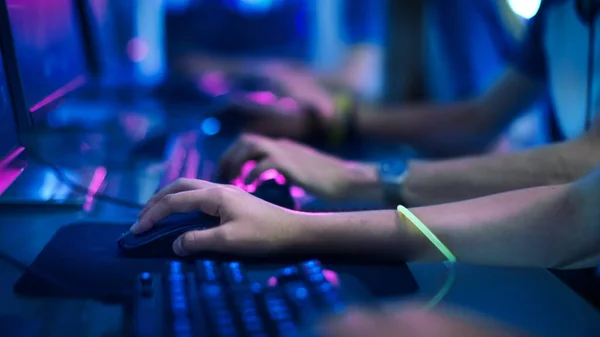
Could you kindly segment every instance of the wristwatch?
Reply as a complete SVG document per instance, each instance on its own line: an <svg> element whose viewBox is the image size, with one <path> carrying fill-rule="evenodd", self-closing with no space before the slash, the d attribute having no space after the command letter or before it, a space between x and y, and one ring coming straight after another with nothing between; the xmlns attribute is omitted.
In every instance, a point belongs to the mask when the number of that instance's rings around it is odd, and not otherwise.
<svg viewBox="0 0 600 337"><path fill-rule="evenodd" d="M402 196L402 189L408 170L408 161L405 159L399 159L382 162L380 165L378 172L378 180L381 186L385 203L393 205L404 204L404 200Z"/></svg>

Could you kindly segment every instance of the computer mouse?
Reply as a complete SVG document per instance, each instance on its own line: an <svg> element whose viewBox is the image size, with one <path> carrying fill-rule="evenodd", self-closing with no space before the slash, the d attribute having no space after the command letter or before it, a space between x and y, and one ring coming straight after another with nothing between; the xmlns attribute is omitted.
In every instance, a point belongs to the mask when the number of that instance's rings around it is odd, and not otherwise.
<svg viewBox="0 0 600 337"><path fill-rule="evenodd" d="M117 240L119 249L123 255L132 256L155 257L169 257L175 255L172 249L172 244L180 235L191 230L200 230L214 227L219 225L220 221L218 217L211 216L199 211L193 212L177 214L173 214L161 221L154 224L153 228L143 233L135 235L129 231L123 234Z"/></svg>
<svg viewBox="0 0 600 337"><path fill-rule="evenodd" d="M286 184L280 184L275 181L271 179L262 182L257 186L256 191L252 193L255 196L268 202L285 208L292 209L296 209L296 203L290 192L290 185Z"/></svg>

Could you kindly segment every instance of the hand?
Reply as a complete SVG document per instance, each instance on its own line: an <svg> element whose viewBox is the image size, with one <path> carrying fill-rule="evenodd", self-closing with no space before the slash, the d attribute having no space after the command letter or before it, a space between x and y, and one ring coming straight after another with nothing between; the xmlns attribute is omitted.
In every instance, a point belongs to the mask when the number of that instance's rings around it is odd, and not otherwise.
<svg viewBox="0 0 600 337"><path fill-rule="evenodd" d="M311 126L308 122L307 112L309 108L318 114L322 125L326 128L333 128L342 121L334 114L335 106L333 98L321 85L315 77L307 71L298 70L282 64L267 63L258 67L257 71L270 80L273 85L277 86L286 97L278 97L269 91L244 93L240 95L231 95L231 105L224 112L235 117L240 116L249 120L246 130L251 132L273 137L282 137L298 139L305 139Z"/></svg>
<svg viewBox="0 0 600 337"><path fill-rule="evenodd" d="M327 322L321 326L319 330L321 336L330 337L376 336L381 337L401 337L405 336L434 337L510 337L525 336L524 334L508 330L495 324L478 319L461 317L455 317L435 311L425 311L415 305L383 313L357 309L353 310L336 319Z"/></svg>
<svg viewBox="0 0 600 337"><path fill-rule="evenodd" d="M140 212L138 221L131 229L132 233L138 234L148 230L157 222L165 218L172 213L183 213L199 210L210 215L220 217L220 226L209 229L189 231L178 238L173 245L173 249L176 254L183 256L201 252L222 252L255 256L259 256L277 253L288 247L294 246L293 242L302 238L303 234L301 230L302 215L268 203L249 194L236 187L217 184L199 180L181 179L164 188L151 198L144 209Z"/></svg>
<svg viewBox="0 0 600 337"><path fill-rule="evenodd" d="M247 161L256 160L256 166L245 179L246 184L253 182L264 172L271 169L275 169L285 176L291 183L304 189L315 196L330 200L373 199L381 198L377 180L376 169L370 165L348 162L322 153L289 140L275 140L256 135L245 134L224 155L220 164L220 168L223 178L230 180L239 175L242 167Z"/></svg>
<svg viewBox="0 0 600 337"><path fill-rule="evenodd" d="M288 95L295 99L300 105L305 106L309 105L317 109L322 116L327 119L333 118L335 107L334 99L331 95L319 82L317 78L306 69L293 68L289 66L281 64L267 64L263 69L263 74L279 85L285 92Z"/></svg>

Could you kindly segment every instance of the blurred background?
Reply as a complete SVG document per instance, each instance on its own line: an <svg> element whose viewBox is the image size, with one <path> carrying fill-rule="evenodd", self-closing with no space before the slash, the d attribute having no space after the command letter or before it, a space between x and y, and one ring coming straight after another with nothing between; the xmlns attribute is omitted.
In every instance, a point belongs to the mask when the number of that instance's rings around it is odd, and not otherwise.
<svg viewBox="0 0 600 337"><path fill-rule="evenodd" d="M514 56L514 51L522 36L527 20L535 16L541 0L450 0L396 0L133 0L129 1L93 0L94 22L101 28L96 48L104 85L119 84L151 85L161 83L170 74L195 76L216 70L256 74L274 64L286 67L296 67L310 72L325 82L341 82L351 87L364 100L383 104L420 101L447 102L466 98L480 93L494 81ZM546 140L542 116L546 109L542 102L514 124L497 146L499 150L515 149L533 146ZM205 78L218 91L219 76L212 73Z"/></svg>

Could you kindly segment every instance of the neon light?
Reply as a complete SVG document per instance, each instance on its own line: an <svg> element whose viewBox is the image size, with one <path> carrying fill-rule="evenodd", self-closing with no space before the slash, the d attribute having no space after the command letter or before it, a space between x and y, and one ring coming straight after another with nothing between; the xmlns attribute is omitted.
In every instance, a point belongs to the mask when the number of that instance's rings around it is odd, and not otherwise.
<svg viewBox="0 0 600 337"><path fill-rule="evenodd" d="M88 190L83 207L84 211L89 212L91 209L94 200L94 196L98 193L107 175L107 171L105 167L97 167L95 170L89 185Z"/></svg>
<svg viewBox="0 0 600 337"><path fill-rule="evenodd" d="M4 168L5 167L9 164L25 150L25 148L23 147L18 147L13 151L6 157L0 161L0 168Z"/></svg>
<svg viewBox="0 0 600 337"><path fill-rule="evenodd" d="M68 83L51 94L30 108L30 112L33 113L43 107L48 105L71 92L76 89L80 87L86 83L86 79L85 75L80 75L73 80Z"/></svg>
<svg viewBox="0 0 600 337"><path fill-rule="evenodd" d="M183 174L183 177L192 179L196 179L199 171L200 163L200 153L194 147L187 152L186 161Z"/></svg>
<svg viewBox="0 0 600 337"><path fill-rule="evenodd" d="M210 136L216 134L220 131L221 127L221 123L216 119L211 117L206 119L202 122L201 128L203 133Z"/></svg>
<svg viewBox="0 0 600 337"><path fill-rule="evenodd" d="M246 94L246 99L253 102L263 105L270 105L276 103L278 100L276 95L271 92L267 91L260 91L256 92L253 92Z"/></svg>
<svg viewBox="0 0 600 337"><path fill-rule="evenodd" d="M226 94L230 91L229 83L228 83L224 73L216 71L207 73L201 76L198 82L200 89L206 92L211 95L216 96L220 96Z"/></svg>
<svg viewBox="0 0 600 337"><path fill-rule="evenodd" d="M340 279L338 275L335 271L324 269L323 271L323 275L327 281L328 282L333 286L337 288L339 288L340 284ZM273 276L267 280L267 283L269 287L273 287L277 286L278 282L277 278Z"/></svg>
<svg viewBox="0 0 600 337"><path fill-rule="evenodd" d="M297 186L291 186L290 189L290 193L293 198L298 199L306 197L306 192L301 188Z"/></svg>
<svg viewBox="0 0 600 337"><path fill-rule="evenodd" d="M541 0L508 0L508 4L512 11L516 14L526 19L530 19L536 15L539 9L541 4Z"/></svg>
<svg viewBox="0 0 600 337"><path fill-rule="evenodd" d="M9 169L11 168L0 171L0 195L2 195L12 184L21 174L24 170L24 168L19 169L15 168L16 169Z"/></svg>
<svg viewBox="0 0 600 337"><path fill-rule="evenodd" d="M128 41L126 48L128 56L132 61L137 63L141 62L147 58L150 53L150 49L149 45L147 41L139 37L134 37Z"/></svg>

